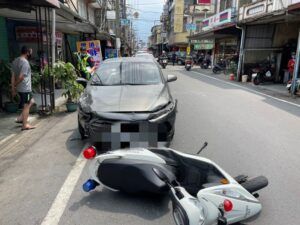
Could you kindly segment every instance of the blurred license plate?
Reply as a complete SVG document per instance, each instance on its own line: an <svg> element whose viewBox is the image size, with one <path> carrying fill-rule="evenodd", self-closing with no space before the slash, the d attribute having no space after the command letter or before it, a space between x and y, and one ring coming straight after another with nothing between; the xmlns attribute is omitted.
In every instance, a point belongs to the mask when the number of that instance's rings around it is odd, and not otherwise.
<svg viewBox="0 0 300 225"><path fill-rule="evenodd" d="M167 60L163 60L163 63L167 63Z"/></svg>

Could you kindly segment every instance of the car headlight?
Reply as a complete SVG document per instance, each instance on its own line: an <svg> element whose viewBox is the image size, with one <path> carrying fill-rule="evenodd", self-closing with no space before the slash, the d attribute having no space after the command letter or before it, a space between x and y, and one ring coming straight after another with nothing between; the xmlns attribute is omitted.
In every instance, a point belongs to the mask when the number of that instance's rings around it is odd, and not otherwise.
<svg viewBox="0 0 300 225"><path fill-rule="evenodd" d="M160 120L170 113L171 112L173 111L176 105L174 102L169 102L169 104L168 104L159 110L150 114L149 119L150 122L156 122Z"/></svg>

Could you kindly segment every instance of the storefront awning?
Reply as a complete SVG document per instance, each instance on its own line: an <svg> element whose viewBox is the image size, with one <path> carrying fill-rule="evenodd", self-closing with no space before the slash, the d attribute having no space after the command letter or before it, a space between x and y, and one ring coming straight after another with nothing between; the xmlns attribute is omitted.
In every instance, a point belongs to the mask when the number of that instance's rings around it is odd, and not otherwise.
<svg viewBox="0 0 300 225"><path fill-rule="evenodd" d="M235 23L228 23L228 24L221 26L217 27L213 29L196 34L188 37L189 39L194 40L210 39L217 38L222 38L226 37L239 36L241 32L237 27L236 29Z"/></svg>

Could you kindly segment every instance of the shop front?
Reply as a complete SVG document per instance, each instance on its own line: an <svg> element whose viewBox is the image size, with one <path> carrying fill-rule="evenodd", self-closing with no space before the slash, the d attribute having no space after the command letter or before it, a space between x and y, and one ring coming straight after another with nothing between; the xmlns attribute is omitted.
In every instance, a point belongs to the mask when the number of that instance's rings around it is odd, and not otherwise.
<svg viewBox="0 0 300 225"><path fill-rule="evenodd" d="M236 16L234 8L229 8L202 21L202 31L190 37L191 40L196 41L200 41L203 43L200 45L196 45L196 48L201 47L207 52L209 49L212 54L212 59L213 63L223 59L228 61L236 58L238 51L239 47L239 41L241 34L240 29L236 28ZM195 50L195 44L194 47Z"/></svg>
<svg viewBox="0 0 300 225"><path fill-rule="evenodd" d="M267 12L260 6L264 4L264 1L254 4L245 6L246 10L239 10L244 12L244 14L239 16L242 18L239 25L243 27L245 34L244 43L241 60L241 74L247 74L249 77L249 81L254 71L264 71L264 68L268 68L271 73L271 81L278 83L286 83L292 76L288 69L289 62L297 48L297 42L300 24L300 20L294 10L289 12L285 9L275 12L277 13Z"/></svg>

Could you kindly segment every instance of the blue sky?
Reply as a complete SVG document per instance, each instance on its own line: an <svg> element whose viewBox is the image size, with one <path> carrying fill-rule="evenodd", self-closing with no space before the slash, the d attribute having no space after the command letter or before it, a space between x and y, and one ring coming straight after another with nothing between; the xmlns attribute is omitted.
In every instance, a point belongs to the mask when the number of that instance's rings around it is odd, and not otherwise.
<svg viewBox="0 0 300 225"><path fill-rule="evenodd" d="M139 13L139 17L137 20L133 20L133 26L136 30L136 35L137 33L138 38L146 42L148 41L148 37L151 33L151 28L154 24L155 22L155 26L161 22L158 21L163 10L164 0L127 0L127 4L129 5L129 8L132 7L132 12L138 11Z"/></svg>

